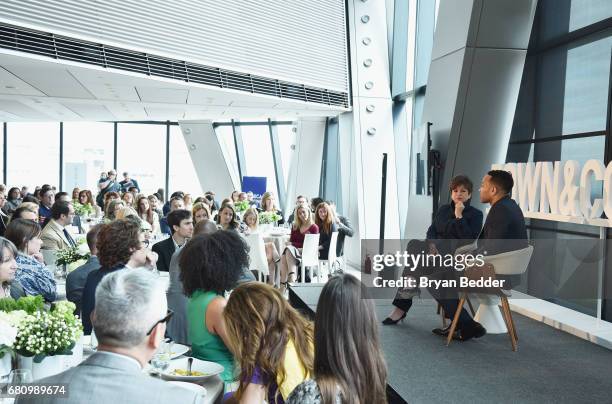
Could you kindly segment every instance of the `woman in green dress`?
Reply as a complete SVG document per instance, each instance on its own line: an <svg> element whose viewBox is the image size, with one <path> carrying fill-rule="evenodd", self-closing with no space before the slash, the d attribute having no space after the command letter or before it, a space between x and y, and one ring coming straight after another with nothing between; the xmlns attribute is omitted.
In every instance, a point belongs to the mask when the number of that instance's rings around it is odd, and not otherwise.
<svg viewBox="0 0 612 404"><path fill-rule="evenodd" d="M237 233L230 231L217 231L211 234L203 234L195 236L183 248L180 255L179 266L181 271L180 276L185 293L189 298L187 309L188 332L192 345L192 353L195 358L218 363L224 366L225 370L221 376L224 381L229 382L234 381L234 359L227 347L227 337L222 314L226 304L224 293L234 288L245 267L248 267L248 252L246 244Z"/></svg>

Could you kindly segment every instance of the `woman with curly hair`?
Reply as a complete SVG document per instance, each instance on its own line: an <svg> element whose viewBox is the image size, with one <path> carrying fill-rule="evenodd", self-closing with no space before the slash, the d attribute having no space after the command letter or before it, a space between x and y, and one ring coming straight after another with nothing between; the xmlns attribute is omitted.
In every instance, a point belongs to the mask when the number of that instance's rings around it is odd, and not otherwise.
<svg viewBox="0 0 612 404"><path fill-rule="evenodd" d="M240 383L233 397L240 402L253 402L284 403L294 388L309 377L313 369L313 325L303 318L283 297L279 291L268 285L256 281L240 285L233 291L223 313L229 346L239 364L240 372L238 379Z"/></svg>
<svg viewBox="0 0 612 404"><path fill-rule="evenodd" d="M96 245L98 259L102 268L89 272L84 288L82 298L82 319L85 335L91 334L92 326L90 317L95 305L95 289L105 275L126 267L135 268L147 265L148 251L143 242L145 236L141 233L139 224L131 220L116 220L110 223L103 225L98 234Z"/></svg>
<svg viewBox="0 0 612 404"><path fill-rule="evenodd" d="M225 370L221 376L224 381L232 381L234 377L234 360L232 354L227 348L227 338L222 314L226 304L224 293L234 288L244 269L248 268L249 258L246 244L237 233L230 231L217 231L211 234L200 234L195 236L182 248L179 259L180 277L184 291L189 299L187 305L187 319L189 326L189 338L192 344L192 355L198 359L217 362L224 366Z"/></svg>

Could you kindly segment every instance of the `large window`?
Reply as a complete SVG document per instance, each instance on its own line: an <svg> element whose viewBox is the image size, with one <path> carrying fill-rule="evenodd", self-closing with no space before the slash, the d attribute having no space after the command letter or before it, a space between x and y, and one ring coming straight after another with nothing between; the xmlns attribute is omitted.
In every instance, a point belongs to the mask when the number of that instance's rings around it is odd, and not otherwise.
<svg viewBox="0 0 612 404"><path fill-rule="evenodd" d="M287 187L289 179L290 167L295 153L296 137L296 127L292 125L276 125L279 143L283 176L285 181L284 187Z"/></svg>
<svg viewBox="0 0 612 404"><path fill-rule="evenodd" d="M36 185L50 184L59 188L59 160L60 156L59 149L59 123L34 123L10 122L8 126L7 161L7 186L28 186L32 193Z"/></svg>
<svg viewBox="0 0 612 404"><path fill-rule="evenodd" d="M64 176L63 189L70 191L76 187L83 189L89 189L97 193L97 185L101 172L106 172L114 166L114 124L98 122L67 122L63 124L63 149L64 167L63 172Z"/></svg>
<svg viewBox="0 0 612 404"><path fill-rule="evenodd" d="M245 126L241 126L242 137L245 156L245 162L246 172L242 175L261 177L266 177L267 181L266 183L267 191L273 192L278 195L276 183L276 178L270 140L269 126L266 123L261 125Z"/></svg>
<svg viewBox="0 0 612 404"><path fill-rule="evenodd" d="M178 125L174 125L170 127L170 140L169 189L170 193L177 191L182 191L191 194L194 200L199 196L204 195L196 173L196 171L182 133Z"/></svg>
<svg viewBox="0 0 612 404"><path fill-rule="evenodd" d="M118 178L122 179L121 175L125 171L129 172L130 176L137 181L143 193L150 194L161 188L165 188L166 168L166 125L160 124L137 124L127 123L118 125L117 156L117 165Z"/></svg>

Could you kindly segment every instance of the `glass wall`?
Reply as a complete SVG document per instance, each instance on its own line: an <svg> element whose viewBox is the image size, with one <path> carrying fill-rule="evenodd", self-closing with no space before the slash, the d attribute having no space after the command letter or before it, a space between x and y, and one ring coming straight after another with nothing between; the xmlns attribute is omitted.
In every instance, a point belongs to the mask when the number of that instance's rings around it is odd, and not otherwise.
<svg viewBox="0 0 612 404"><path fill-rule="evenodd" d="M113 146L114 128L114 123L92 122L65 122L63 126L63 152L64 166L63 173L64 177L63 188L69 191L76 187L83 189L89 189L97 193L97 185L101 172L106 172L114 167L114 150ZM11 131L11 140L14 136Z"/></svg>
<svg viewBox="0 0 612 404"><path fill-rule="evenodd" d="M40 122L33 123L17 122L7 124L8 135L7 150L7 186L27 186L33 192L36 185L48 184L59 187L59 141L60 125L56 122L52 123Z"/></svg>
<svg viewBox="0 0 612 404"><path fill-rule="evenodd" d="M273 192L278 195L272 150L270 139L270 134L268 124L256 125L241 126L242 139L245 157L245 164L246 172L242 176L247 176L266 177L266 190Z"/></svg>

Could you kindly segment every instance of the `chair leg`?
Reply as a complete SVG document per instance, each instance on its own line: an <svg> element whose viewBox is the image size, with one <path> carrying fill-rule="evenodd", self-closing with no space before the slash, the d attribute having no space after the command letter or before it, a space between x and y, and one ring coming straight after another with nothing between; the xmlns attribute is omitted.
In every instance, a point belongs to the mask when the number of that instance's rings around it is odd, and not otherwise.
<svg viewBox="0 0 612 404"><path fill-rule="evenodd" d="M306 280L305 275L305 266L302 265L301 268L301 283L306 283L305 278Z"/></svg>
<svg viewBox="0 0 612 404"><path fill-rule="evenodd" d="M447 342L446 344L448 347L452 339L457 326L461 311L465 303L466 298L467 294L464 292L461 296L457 309L452 322L451 325L447 339Z"/></svg>
<svg viewBox="0 0 612 404"><path fill-rule="evenodd" d="M518 337L515 324L512 316L507 297L504 297L506 304L509 315L509 317L512 327L514 335L515 340L518 342Z"/></svg>
<svg viewBox="0 0 612 404"><path fill-rule="evenodd" d="M472 317L474 317L476 313L472 304L471 299L470 301L469 296L466 295L466 299L472 315Z"/></svg>
<svg viewBox="0 0 612 404"><path fill-rule="evenodd" d="M506 297L501 297L502 308L502 312L506 325L508 329L508 333L511 341L513 351L517 351L517 342L515 338L515 333L512 321L508 303Z"/></svg>

